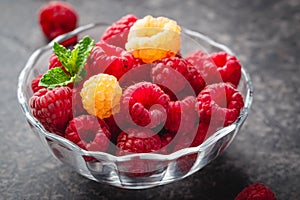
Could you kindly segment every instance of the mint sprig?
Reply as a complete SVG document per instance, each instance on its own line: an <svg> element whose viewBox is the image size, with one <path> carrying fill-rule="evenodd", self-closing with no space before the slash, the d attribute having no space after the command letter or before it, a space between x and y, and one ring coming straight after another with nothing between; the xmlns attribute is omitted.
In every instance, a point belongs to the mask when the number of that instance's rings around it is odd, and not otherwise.
<svg viewBox="0 0 300 200"><path fill-rule="evenodd" d="M67 74L61 67L57 67L49 70L44 74L39 83L39 85L48 88L52 89L59 86L64 86L74 82L79 81L83 79L82 75L83 74L85 64L90 53L94 45L94 41L90 37L86 36L75 46L73 50L67 49L63 46L55 42L53 46L53 50L56 55L61 63L64 67L67 72Z"/></svg>
<svg viewBox="0 0 300 200"><path fill-rule="evenodd" d="M52 89L56 87L61 86L67 85L70 83L74 82L74 78L67 74L59 67L55 67L47 72L48 73L44 74L39 84L41 86L48 87L46 88Z"/></svg>

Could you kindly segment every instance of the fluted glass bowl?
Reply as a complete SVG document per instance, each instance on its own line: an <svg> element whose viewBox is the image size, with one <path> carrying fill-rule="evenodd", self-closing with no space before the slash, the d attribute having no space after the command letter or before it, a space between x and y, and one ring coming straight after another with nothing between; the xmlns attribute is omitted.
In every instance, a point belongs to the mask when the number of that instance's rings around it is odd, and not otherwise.
<svg viewBox="0 0 300 200"><path fill-rule="evenodd" d="M68 140L56 134L46 131L41 123L31 114L28 102L33 93L31 89L31 81L38 75L46 71L54 42L62 42L77 35L79 39L87 35L98 41L102 33L109 25L105 23L96 23L83 26L71 32L58 37L47 45L38 49L31 55L26 64L19 77L18 88L18 99L27 121L35 134L49 151L58 159L63 163L68 165L80 174L92 180L124 188L137 189L148 188L173 182L186 177L196 172L205 166L221 154L230 144L240 129L248 114L252 101L253 89L249 75L243 67L242 74L238 89L244 97L244 106L237 120L232 124L217 131L204 141L200 146L185 148L170 154L148 153L138 153L121 156L117 156L104 152L94 152L85 150ZM235 55L228 47L214 41L201 33L182 28L182 53L201 48L208 52L223 51ZM148 173L143 173L138 176L132 176L128 171L128 167L133 165L146 167ZM96 158L92 162L87 159L86 156ZM185 166L184 170L181 166Z"/></svg>

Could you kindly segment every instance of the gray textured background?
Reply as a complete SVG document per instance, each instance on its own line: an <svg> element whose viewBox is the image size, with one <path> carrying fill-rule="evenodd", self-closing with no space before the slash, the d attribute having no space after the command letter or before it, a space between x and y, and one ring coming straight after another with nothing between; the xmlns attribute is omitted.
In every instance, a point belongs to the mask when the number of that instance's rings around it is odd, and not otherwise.
<svg viewBox="0 0 300 200"><path fill-rule="evenodd" d="M23 116L17 102L16 92L17 78L27 59L34 50L46 43L37 24L37 10L47 1L37 0L18 1L0 0L0 56L1 60L0 87L0 115L0 199L147 199L233 199L241 189L252 183L261 182L270 187L276 194L279 199L290 199L295 200L300 198L300 88L299 70L300 60L300 0L233 0L227 1L209 0L188 0L184 1L158 0L145 1L135 0L105 0L101 1L91 0L77 0L69 1L76 9L80 18L80 25L98 21L113 22L129 12L141 17L150 14L157 16L162 15L176 19L180 25L203 32L218 41L227 45L233 49L251 74L255 90L254 103L249 116L243 128L230 147L217 159L200 171L185 179L171 184L150 189L133 191L121 189L91 181L82 177L50 156L38 140L32 133Z"/></svg>

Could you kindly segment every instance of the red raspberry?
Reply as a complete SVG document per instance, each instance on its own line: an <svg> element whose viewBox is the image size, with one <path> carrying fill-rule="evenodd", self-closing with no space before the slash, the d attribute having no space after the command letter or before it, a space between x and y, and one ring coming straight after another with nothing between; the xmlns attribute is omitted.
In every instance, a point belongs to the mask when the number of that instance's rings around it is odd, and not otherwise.
<svg viewBox="0 0 300 200"><path fill-rule="evenodd" d="M193 153L185 156L183 156L177 159L176 162L177 168L179 173L185 174L189 172L189 171L193 166L197 158L197 153ZM171 153L175 152L182 149L190 147L194 137L195 137L196 131L194 130L185 136L181 135L175 137L172 142L174 143L173 146L174 146L172 150L171 148Z"/></svg>
<svg viewBox="0 0 300 200"><path fill-rule="evenodd" d="M210 127L205 123L200 122L198 126L194 127L194 129L184 134L177 133L165 131L161 134L162 148L161 150L163 154L169 153L169 154L179 150L182 149L190 147L194 147L198 146L204 142L206 138L210 137L216 130L216 128L212 127Z"/></svg>
<svg viewBox="0 0 300 200"><path fill-rule="evenodd" d="M44 88L43 86L39 86L40 79L42 78L43 74L41 74L36 77L36 78L32 80L31 85L31 86L33 93L37 92L39 89Z"/></svg>
<svg viewBox="0 0 300 200"><path fill-rule="evenodd" d="M158 151L161 147L161 138L150 129L136 129L130 128L120 133L117 139L117 150L116 155L120 156L132 153L145 153L154 152ZM157 169L158 163L152 160L142 160L137 157L135 157L130 160L119 164L118 168L120 172L126 174L126 176L135 177L144 177L152 175L156 171L160 169Z"/></svg>
<svg viewBox="0 0 300 200"><path fill-rule="evenodd" d="M236 196L234 200L276 200L276 196L275 195L270 188L261 183L257 183L249 186L244 189Z"/></svg>
<svg viewBox="0 0 300 200"><path fill-rule="evenodd" d="M161 138L150 129L138 129L130 128L121 132L119 135L117 139L117 146L118 148L117 155L124 155L130 153L143 153L154 152L160 149L161 147Z"/></svg>
<svg viewBox="0 0 300 200"><path fill-rule="evenodd" d="M63 135L68 122L72 119L72 90L68 87L57 87L52 90L47 89L43 88L37 91L30 99L30 106L32 114L41 122L45 129L51 132L56 133L60 135Z"/></svg>
<svg viewBox="0 0 300 200"><path fill-rule="evenodd" d="M180 173L185 174L189 172L189 171L193 166L196 161L197 158L197 154L195 153L193 154L188 155L178 158L176 161L177 167Z"/></svg>
<svg viewBox="0 0 300 200"><path fill-rule="evenodd" d="M43 6L40 10L39 13L39 22L42 30L46 37L50 40L51 40L60 35L69 32L73 30L77 27L77 14L75 10L71 7L71 5L63 2L57 1L51 1Z"/></svg>
<svg viewBox="0 0 300 200"><path fill-rule="evenodd" d="M194 129L196 121L198 121L197 118L197 113L195 107L196 102L196 98L192 96L187 97L181 101L170 101L167 108L167 119L165 125L164 124L165 129L178 134L182 134L185 135L185 134L190 132Z"/></svg>
<svg viewBox="0 0 300 200"><path fill-rule="evenodd" d="M184 58L187 60L193 65L195 66L200 73L203 78L207 84L211 84L216 83L223 82L223 81L219 72L216 66L212 60L211 59L209 54L201 50L197 50L195 51L190 53Z"/></svg>
<svg viewBox="0 0 300 200"><path fill-rule="evenodd" d="M169 154L174 153L174 152L191 146L191 144L195 135L196 130L194 128L194 130L190 132L185 135L171 133L169 132L163 133L162 137L161 138L162 142L162 146L161 151L164 154ZM178 172L182 174L185 174L191 169L195 162L197 158L197 153L196 153L181 157L176 160L176 164Z"/></svg>
<svg viewBox="0 0 300 200"><path fill-rule="evenodd" d="M132 55L121 48L111 45L108 44L104 42L100 42L95 45L95 46L91 52L89 57L87 61L87 71L89 72L88 77L89 77L96 74L103 73L109 74L115 76L118 80L128 71L133 67L136 62L136 61Z"/></svg>
<svg viewBox="0 0 300 200"><path fill-rule="evenodd" d="M210 57L214 63L215 63L220 74L224 82L228 82L232 83L236 88L241 78L241 66L239 61L236 57L225 52L217 52L211 54Z"/></svg>
<svg viewBox="0 0 300 200"><path fill-rule="evenodd" d="M114 115L111 115L110 117L102 119L105 121L109 128L109 130L111 134L111 141L116 144L117 138L121 131L122 131L121 129L114 118Z"/></svg>
<svg viewBox="0 0 300 200"><path fill-rule="evenodd" d="M108 129L108 127L104 121L94 116L90 115L80 115L80 116L73 118L69 123L66 129L66 131L65 138L71 141L76 144L83 149L91 151L98 151L105 152L107 149L109 145L111 135Z"/></svg>
<svg viewBox="0 0 300 200"><path fill-rule="evenodd" d="M213 123L212 126L226 126L232 124L238 117L242 108L243 108L244 104L243 98L239 91L233 86L229 83L217 83L210 85L206 86L199 94L197 98L197 102L196 107L198 111L201 121L207 123Z"/></svg>
<svg viewBox="0 0 300 200"><path fill-rule="evenodd" d="M143 126L143 127L147 126L153 128L165 121L166 115L165 109L167 108L168 103L170 100L168 96L161 90L158 85L147 82L140 82L127 88L124 92L121 98L121 111L126 117L129 122L133 121L133 122L139 126Z"/></svg>
<svg viewBox="0 0 300 200"><path fill-rule="evenodd" d="M175 57L170 58L166 58L162 60L155 62L151 73L153 82L169 89L175 94L181 91L186 87L191 86L194 90L197 95L205 86L205 82L201 76L201 75L193 65L183 58Z"/></svg>
<svg viewBox="0 0 300 200"><path fill-rule="evenodd" d="M131 14L128 14L117 21L107 28L103 34L101 38L101 39L109 44L111 44L122 48L125 49L125 43L127 42L127 38L129 31L130 27L139 19L137 17Z"/></svg>
<svg viewBox="0 0 300 200"><path fill-rule="evenodd" d="M212 125L209 125L203 122L200 122L197 128L197 131L195 136L190 146L193 147L199 146L201 144L208 138L217 131L217 128Z"/></svg>

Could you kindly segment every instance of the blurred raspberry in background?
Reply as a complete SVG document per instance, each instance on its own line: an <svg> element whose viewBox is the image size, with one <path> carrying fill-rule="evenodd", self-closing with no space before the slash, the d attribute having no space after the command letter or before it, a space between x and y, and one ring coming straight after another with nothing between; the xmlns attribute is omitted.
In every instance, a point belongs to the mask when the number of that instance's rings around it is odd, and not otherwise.
<svg viewBox="0 0 300 200"><path fill-rule="evenodd" d="M41 7L38 14L38 18L40 26L41 29L45 36L48 40L51 40L58 36L71 31L75 29L77 27L78 19L77 13L73 7L69 4L64 2L58 1L50 1ZM77 37L73 37L63 42L62 44L65 45L73 44L77 42Z"/></svg>

